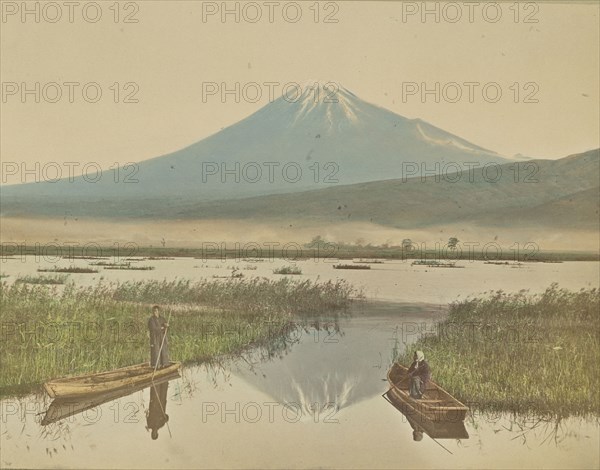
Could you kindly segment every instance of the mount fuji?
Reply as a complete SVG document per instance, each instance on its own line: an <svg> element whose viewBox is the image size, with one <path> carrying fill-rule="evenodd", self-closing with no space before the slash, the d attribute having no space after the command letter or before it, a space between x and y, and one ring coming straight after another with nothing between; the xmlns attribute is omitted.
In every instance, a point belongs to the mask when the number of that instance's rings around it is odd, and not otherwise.
<svg viewBox="0 0 600 470"><path fill-rule="evenodd" d="M28 213L63 213L67 208L70 212L90 215L90 203L100 202L114 215L136 212L136 205L146 216L153 201L163 207L185 202L235 199L324 188L334 186L402 178L406 163L429 172L442 169L447 165L506 163L510 160L494 152L478 146L419 119L409 119L362 100L348 90L330 83L305 88L298 98L280 97L246 118L217 133L178 151L140 162L133 176L137 184L117 183L109 176L91 185L80 176L73 181L30 183L2 187L3 215L11 214L13 202ZM132 174L131 168L124 168L121 174Z"/></svg>

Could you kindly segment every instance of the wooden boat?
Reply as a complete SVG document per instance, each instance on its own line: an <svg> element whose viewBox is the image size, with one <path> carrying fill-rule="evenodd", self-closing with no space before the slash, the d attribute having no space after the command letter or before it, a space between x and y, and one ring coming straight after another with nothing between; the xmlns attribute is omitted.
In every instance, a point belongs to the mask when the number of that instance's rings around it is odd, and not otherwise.
<svg viewBox="0 0 600 470"><path fill-rule="evenodd" d="M73 377L62 378L49 381L44 384L44 388L51 398L65 398L82 397L88 395L105 393L111 391L125 388L151 382L167 376L178 370L181 366L181 362L171 362L170 366L154 370L149 363L144 363L117 369L113 371L103 372Z"/></svg>
<svg viewBox="0 0 600 470"><path fill-rule="evenodd" d="M445 422L457 421L461 422L465 419L468 408L442 388L430 380L421 399L412 398L409 393L408 386L408 368L407 368L395 362L388 374L388 380L391 387L388 392L388 396L400 405L400 410L407 415L411 415L433 421L447 421Z"/></svg>
<svg viewBox="0 0 600 470"><path fill-rule="evenodd" d="M85 395L81 397L67 398L58 398L52 401L45 413L41 423L44 426L54 423L96 407L100 406L108 402L122 398L147 388L156 386L163 383L180 377L179 371L175 370L168 375L157 378L150 382L147 382L128 387L110 391L105 393Z"/></svg>
<svg viewBox="0 0 600 470"><path fill-rule="evenodd" d="M407 408L388 391L382 395L386 400L402 413L414 430L423 432L433 439L468 439L469 435L463 421L433 421L424 417L423 415L412 414L407 414L402 410Z"/></svg>

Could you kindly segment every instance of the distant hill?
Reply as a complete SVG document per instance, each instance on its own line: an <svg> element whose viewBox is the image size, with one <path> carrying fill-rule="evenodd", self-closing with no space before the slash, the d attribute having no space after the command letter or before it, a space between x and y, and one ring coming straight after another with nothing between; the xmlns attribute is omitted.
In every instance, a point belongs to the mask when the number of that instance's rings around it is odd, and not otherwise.
<svg viewBox="0 0 600 470"><path fill-rule="evenodd" d="M551 227L559 229L574 229L596 231L600 231L600 186L577 192L537 206L518 209L505 209L497 212L492 216L478 218L478 223L493 226L546 227Z"/></svg>
<svg viewBox="0 0 600 470"><path fill-rule="evenodd" d="M184 202L201 202L294 192L366 182L402 178L406 173L405 165L409 163L415 168L441 172L448 164L461 166L466 163L505 163L511 161L498 154L476 145L419 119L409 119L362 100L344 88L325 84L305 88L299 99L281 97L245 119L207 138L176 152L140 162L136 168L121 168L119 181L115 184L113 171L106 173L99 181L91 183L78 176L75 180L2 186L2 215L26 214L31 215L63 215L67 212L80 215L123 216L132 214L134 205L138 207L137 215L151 215L153 206L176 206ZM124 182L125 177L138 182Z"/></svg>
<svg viewBox="0 0 600 470"><path fill-rule="evenodd" d="M334 223L344 221L364 221L401 228L411 228L460 222L493 225L517 226L541 224L550 227L593 228L598 226L600 166L600 149L556 160L534 160L520 164L512 163L499 166L502 176L494 183L495 175L474 171L471 182L468 172L463 172L459 181L449 182L458 178L459 174L449 174L444 178L431 177L382 181L335 187L302 193L213 202L209 204L193 204L174 207L154 214L160 218L189 219L298 219Z"/></svg>
<svg viewBox="0 0 600 470"><path fill-rule="evenodd" d="M296 227L307 224L333 226L346 222L362 222L393 228L414 230L462 224L466 227L533 228L545 231L555 229L584 230L591 231L598 230L599 214L600 149L556 160L537 160L499 165L486 175L480 171L456 173L435 177L387 180L349 185L337 185L325 189L286 194L203 202L171 198L142 202L134 200L88 205L77 210L77 205L53 205L41 198L32 208L30 201L10 203L9 209L15 215L49 214L54 217L67 214L69 218L103 218L111 220L144 221L156 220L199 221L236 220L276 225L287 220Z"/></svg>

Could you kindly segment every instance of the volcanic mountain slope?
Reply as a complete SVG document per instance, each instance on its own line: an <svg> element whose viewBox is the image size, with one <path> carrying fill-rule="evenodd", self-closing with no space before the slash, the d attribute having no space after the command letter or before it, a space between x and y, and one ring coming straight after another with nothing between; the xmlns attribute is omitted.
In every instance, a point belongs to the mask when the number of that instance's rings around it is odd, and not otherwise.
<svg viewBox="0 0 600 470"><path fill-rule="evenodd" d="M136 183L115 182L109 175L92 184L80 177L72 181L21 184L2 187L2 215L14 214L15 204L27 214L62 215L65 211L81 215L93 215L90 205L95 202L103 216L136 213L143 216L150 201L161 207L177 205L182 202L198 202L293 192L332 186L401 178L406 169L403 164L425 165L429 169L442 169L448 163L462 166L465 162L476 162L481 165L491 162L504 163L509 161L498 154L480 147L418 119L409 119L377 106L365 102L343 87L318 84L307 88L297 100L282 96L245 119L188 147L170 154L140 162L136 168L127 168L120 172L132 176Z"/></svg>

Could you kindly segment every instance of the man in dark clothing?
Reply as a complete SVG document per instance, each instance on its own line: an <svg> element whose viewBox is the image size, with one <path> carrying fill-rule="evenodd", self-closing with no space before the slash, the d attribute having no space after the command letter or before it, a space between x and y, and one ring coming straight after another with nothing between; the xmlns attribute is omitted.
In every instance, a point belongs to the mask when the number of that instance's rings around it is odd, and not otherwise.
<svg viewBox="0 0 600 470"><path fill-rule="evenodd" d="M408 372L409 384L409 393L412 398L420 399L426 390L427 384L431 377L430 369L428 364L425 360L423 351L416 351L413 357L414 361L409 368Z"/></svg>
<svg viewBox="0 0 600 470"><path fill-rule="evenodd" d="M159 314L159 307L156 305L152 308L153 314L148 321L148 326L150 337L151 359L150 366L158 368L165 367L169 365L168 341L166 335L168 324L166 320Z"/></svg>

